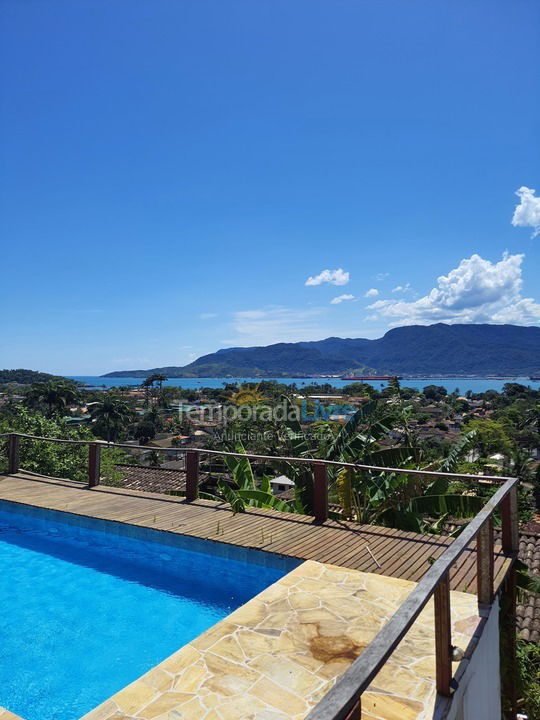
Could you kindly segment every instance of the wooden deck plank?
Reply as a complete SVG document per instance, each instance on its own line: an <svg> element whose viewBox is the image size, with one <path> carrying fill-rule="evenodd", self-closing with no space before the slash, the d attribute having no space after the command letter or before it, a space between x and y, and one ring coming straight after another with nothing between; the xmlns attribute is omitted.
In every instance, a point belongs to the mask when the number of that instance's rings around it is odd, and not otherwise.
<svg viewBox="0 0 540 720"><path fill-rule="evenodd" d="M245 513L233 513L228 505L203 499L188 504L182 497L103 486L88 489L85 485L21 472L13 476L0 476L0 500L7 500L49 509L223 542L244 547L251 547L296 558L311 559L380 574L418 581L430 566L430 558L437 558L454 540L433 535L424 535L371 525L361 525L343 520L329 520L321 526L311 517L249 507ZM451 588L473 591L476 585L476 556L473 548L464 554L451 573ZM501 576L508 560L499 552L495 559L495 575Z"/></svg>

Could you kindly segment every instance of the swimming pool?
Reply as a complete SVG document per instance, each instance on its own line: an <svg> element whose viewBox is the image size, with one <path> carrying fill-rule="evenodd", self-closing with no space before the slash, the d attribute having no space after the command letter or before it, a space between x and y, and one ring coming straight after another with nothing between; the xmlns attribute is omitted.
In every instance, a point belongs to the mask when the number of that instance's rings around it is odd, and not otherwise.
<svg viewBox="0 0 540 720"><path fill-rule="evenodd" d="M169 533L0 501L0 705L28 720L75 720L191 640L299 564L288 558Z"/></svg>

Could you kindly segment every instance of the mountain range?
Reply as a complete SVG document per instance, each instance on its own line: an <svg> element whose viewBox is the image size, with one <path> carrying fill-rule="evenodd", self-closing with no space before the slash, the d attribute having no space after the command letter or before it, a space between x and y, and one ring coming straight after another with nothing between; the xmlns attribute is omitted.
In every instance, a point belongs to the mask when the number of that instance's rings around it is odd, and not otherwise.
<svg viewBox="0 0 540 720"><path fill-rule="evenodd" d="M145 377L158 372L170 377L216 377L239 376L276 377L323 375L353 373L360 374L435 375L540 375L540 327L527 327L511 325L459 324L450 325L441 323L428 326L408 326L392 329L379 339L347 338L332 337L318 341L273 344L267 346L226 348L200 357L186 366L171 366L141 370L116 371L108 373L103 377Z"/></svg>

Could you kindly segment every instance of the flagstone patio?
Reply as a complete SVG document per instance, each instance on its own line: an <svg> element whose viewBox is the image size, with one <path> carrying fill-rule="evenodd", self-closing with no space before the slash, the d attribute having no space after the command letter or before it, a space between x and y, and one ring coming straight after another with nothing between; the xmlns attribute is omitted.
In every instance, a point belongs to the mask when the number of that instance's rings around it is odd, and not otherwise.
<svg viewBox="0 0 540 720"><path fill-rule="evenodd" d="M370 642L415 586L413 582L311 561L307 561L253 599L85 716L82 720L302 720ZM370 687L362 696L362 720L425 720L433 716L436 700L433 604L431 600ZM453 591L451 602L454 645L466 650L479 625L477 598L471 594Z"/></svg>

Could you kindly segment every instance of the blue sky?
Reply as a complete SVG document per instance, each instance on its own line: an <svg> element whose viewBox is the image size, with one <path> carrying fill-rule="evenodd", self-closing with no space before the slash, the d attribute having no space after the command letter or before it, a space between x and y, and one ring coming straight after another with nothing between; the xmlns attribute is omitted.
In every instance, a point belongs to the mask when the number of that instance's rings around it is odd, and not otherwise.
<svg viewBox="0 0 540 720"><path fill-rule="evenodd" d="M221 347L339 336L379 337L391 326L416 322L540 322L540 199L540 2L527 0L0 0L1 171L2 312L0 366L79 374L184 363Z"/></svg>

